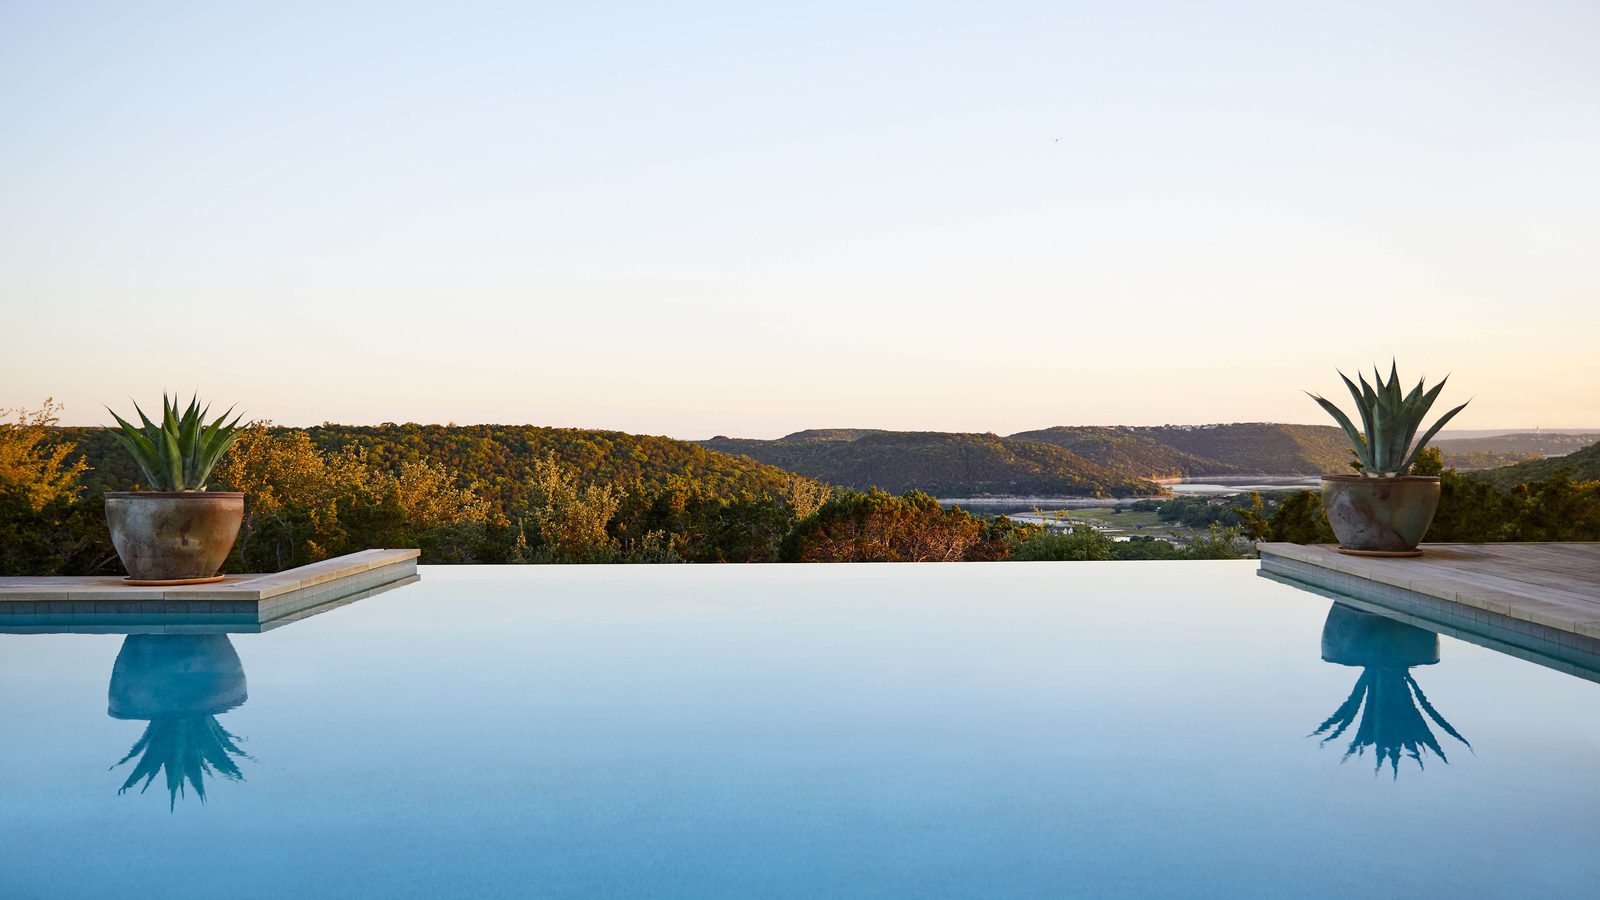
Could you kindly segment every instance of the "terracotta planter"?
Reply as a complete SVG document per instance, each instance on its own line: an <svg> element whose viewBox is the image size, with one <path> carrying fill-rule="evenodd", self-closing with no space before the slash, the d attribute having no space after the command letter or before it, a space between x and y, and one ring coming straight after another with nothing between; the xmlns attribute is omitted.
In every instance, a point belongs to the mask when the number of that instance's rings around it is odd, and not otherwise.
<svg viewBox="0 0 1600 900"><path fill-rule="evenodd" d="M109 492L105 494L107 520L113 544L131 579L153 581L199 579L215 576L231 550L242 523L244 494L239 492Z"/></svg>
<svg viewBox="0 0 1600 900"><path fill-rule="evenodd" d="M1325 475L1322 479L1322 503L1330 525L1340 543L1340 549L1362 553L1414 554L1433 519L1440 498L1440 479L1433 476L1364 477L1357 475Z"/></svg>

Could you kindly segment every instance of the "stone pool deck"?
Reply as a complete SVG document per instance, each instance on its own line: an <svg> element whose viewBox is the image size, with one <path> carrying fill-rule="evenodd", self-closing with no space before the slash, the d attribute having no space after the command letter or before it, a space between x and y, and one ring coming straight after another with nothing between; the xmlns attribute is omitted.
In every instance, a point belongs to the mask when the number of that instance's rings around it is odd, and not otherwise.
<svg viewBox="0 0 1600 900"><path fill-rule="evenodd" d="M1352 598L1446 630L1485 637L1496 643L1585 667L1600 666L1600 543L1423 544L1425 556L1413 558L1367 558L1338 553L1331 545L1259 544L1261 574L1341 598Z"/></svg>
<svg viewBox="0 0 1600 900"><path fill-rule="evenodd" d="M276 573L238 575L210 584L160 587L129 585L119 576L47 577L0 577L0 632L43 632L76 631L113 633L158 632L262 631L417 580L418 549L372 549Z"/></svg>

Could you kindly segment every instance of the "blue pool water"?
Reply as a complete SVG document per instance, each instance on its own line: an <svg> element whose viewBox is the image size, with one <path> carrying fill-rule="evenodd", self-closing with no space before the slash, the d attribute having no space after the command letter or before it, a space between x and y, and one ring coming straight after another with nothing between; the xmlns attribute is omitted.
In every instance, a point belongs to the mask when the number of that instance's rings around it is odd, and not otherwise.
<svg viewBox="0 0 1600 900"><path fill-rule="evenodd" d="M1327 599L1254 576L1254 562L1207 562L832 566L424 568L422 581L264 633L215 636L0 634L0 897L616 896L1104 897L1115 896L1592 896L1600 871L1600 685L1451 638L1333 606ZM206 792L169 793L166 773L187 767ZM1329 718L1350 723L1334 741L1311 735ZM150 770L150 787L118 788ZM1399 755L1374 771L1383 747Z"/></svg>

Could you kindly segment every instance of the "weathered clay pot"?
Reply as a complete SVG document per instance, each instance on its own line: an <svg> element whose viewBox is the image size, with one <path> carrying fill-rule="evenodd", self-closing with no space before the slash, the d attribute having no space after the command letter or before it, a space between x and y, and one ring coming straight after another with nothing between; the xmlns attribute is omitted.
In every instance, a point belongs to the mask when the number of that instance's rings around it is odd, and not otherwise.
<svg viewBox="0 0 1600 900"><path fill-rule="evenodd" d="M1343 549L1366 552L1386 552L1399 553L1415 550L1428 529L1435 514L1440 496L1440 479L1433 476L1366 477L1340 474L1322 476L1322 503L1329 522Z"/></svg>
<svg viewBox="0 0 1600 900"><path fill-rule="evenodd" d="M109 492L105 494L107 522L115 548L130 577L139 580L172 580L214 577L231 550L242 523L244 494L239 492L195 492Z"/></svg>

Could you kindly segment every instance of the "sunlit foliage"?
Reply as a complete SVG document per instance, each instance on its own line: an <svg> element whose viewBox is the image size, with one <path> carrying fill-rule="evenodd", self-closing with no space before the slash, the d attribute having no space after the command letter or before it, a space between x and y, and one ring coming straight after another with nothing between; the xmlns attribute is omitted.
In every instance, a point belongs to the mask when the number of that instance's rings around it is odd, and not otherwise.
<svg viewBox="0 0 1600 900"><path fill-rule="evenodd" d="M900 497L875 489L866 492L844 491L833 495L815 514L799 524L783 543L781 556L787 562L938 562L964 559L984 542L984 521L959 508L943 508L933 496L913 491Z"/></svg>
<svg viewBox="0 0 1600 900"><path fill-rule="evenodd" d="M58 421L61 407L48 397L39 409L0 409L0 447L0 491L18 494L36 512L56 500L73 500L80 489L79 479L88 466L82 458L70 459L76 450L74 443L55 440L51 429Z"/></svg>
<svg viewBox="0 0 1600 900"><path fill-rule="evenodd" d="M82 499L82 477L87 470L85 460L74 457L76 449L71 441L61 441L59 429L54 429L61 407L48 398L38 410L0 410L0 461L0 575L77 575L106 571L115 561L98 496L91 501Z"/></svg>
<svg viewBox="0 0 1600 900"><path fill-rule="evenodd" d="M441 466L418 460L406 462L394 473L372 464L363 448L350 446L334 452L321 451L304 431L277 432L266 422L246 428L215 474L219 486L246 492L245 519L234 554L240 570L277 570L370 547L426 546L431 539L465 553L462 540L439 541L440 533L464 526L481 526L489 520L488 504ZM459 561L434 554L432 561Z"/></svg>
<svg viewBox="0 0 1600 900"><path fill-rule="evenodd" d="M246 491L246 521L226 571L271 571L370 547L419 547L428 563L727 562L914 560L1059 560L1236 558L1251 555L1251 538L1331 542L1316 493L1218 498L1171 497L1134 504L1197 532L1179 544L1139 534L1121 541L1087 527L1063 532L943 507L928 494L859 493L683 442L611 432L496 426L331 426L294 430L259 423L245 430L213 474L214 487ZM0 431L0 574L82 574L120 571L106 532L100 490L144 487L137 465L100 429L52 428L58 408L48 402L42 411L16 412ZM1443 499L1430 540L1600 540L1600 484L1555 477L1507 490L1445 470L1432 449L1418 456L1416 472L1441 475Z"/></svg>
<svg viewBox="0 0 1600 900"><path fill-rule="evenodd" d="M614 562L620 546L606 529L622 502L625 493L611 484L582 484L578 473L558 462L552 453L533 461L533 470L527 494L529 498L528 518L537 530L541 545L528 561L567 562Z"/></svg>

